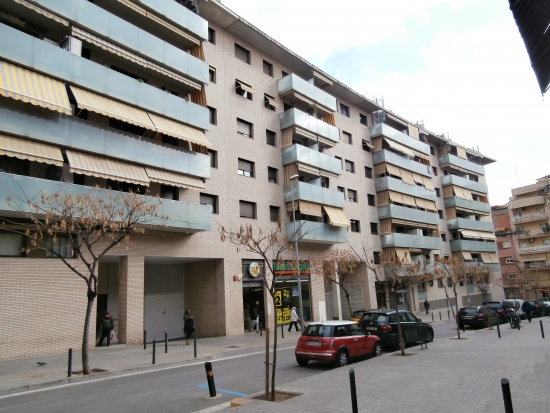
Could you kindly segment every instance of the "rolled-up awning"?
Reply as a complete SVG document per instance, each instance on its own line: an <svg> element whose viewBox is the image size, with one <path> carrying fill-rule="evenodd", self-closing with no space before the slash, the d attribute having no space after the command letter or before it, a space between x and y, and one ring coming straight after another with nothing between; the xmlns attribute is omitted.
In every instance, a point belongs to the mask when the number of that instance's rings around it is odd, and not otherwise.
<svg viewBox="0 0 550 413"><path fill-rule="evenodd" d="M187 189L201 190L205 187L202 179L200 178L182 174L163 170L155 168L149 167L145 167L146 172L150 180L151 181L160 183L165 185L174 186Z"/></svg>
<svg viewBox="0 0 550 413"><path fill-rule="evenodd" d="M120 181L141 185L149 186L149 179L144 168L136 165L116 160L75 151L69 150L65 150L69 162L70 168L70 172Z"/></svg>
<svg viewBox="0 0 550 413"><path fill-rule="evenodd" d="M145 9L137 5L130 0L118 0L118 2L135 11L138 13L143 14L141 15L146 16L147 13Z"/></svg>
<svg viewBox="0 0 550 413"><path fill-rule="evenodd" d="M55 165L61 167L63 164L63 157L60 148L43 143L29 140L8 135L0 134L0 155L3 155L20 159L33 161Z"/></svg>
<svg viewBox="0 0 550 413"><path fill-rule="evenodd" d="M421 152L417 151L413 149L411 149L414 155L422 159L430 161L429 160L429 155L427 155Z"/></svg>
<svg viewBox="0 0 550 413"><path fill-rule="evenodd" d="M212 144L207 139L203 131L167 118L148 112L149 116L159 132L167 135L193 143L211 148Z"/></svg>
<svg viewBox="0 0 550 413"><path fill-rule="evenodd" d="M496 236L493 234L495 233L487 232L477 231L481 239L494 240L496 239Z"/></svg>
<svg viewBox="0 0 550 413"><path fill-rule="evenodd" d="M298 171L304 172L312 174L316 176L320 176L319 169L320 168L316 168L309 165L301 164L303 163L298 163L297 165Z"/></svg>
<svg viewBox="0 0 550 413"><path fill-rule="evenodd" d="M66 26L69 26L69 22L35 5L30 3L25 0L15 0L13 1L24 6L44 16L53 20Z"/></svg>
<svg viewBox="0 0 550 413"><path fill-rule="evenodd" d="M264 98L268 101L269 105L275 107L276 109L279 105L274 99L264 95Z"/></svg>
<svg viewBox="0 0 550 413"><path fill-rule="evenodd" d="M136 107L105 97L71 85L70 87L75 97L77 104L80 109L85 109L91 111L113 118L150 130L156 131L157 129L145 111Z"/></svg>
<svg viewBox="0 0 550 413"><path fill-rule="evenodd" d="M296 127L295 129L295 133L302 136L313 140L317 140L317 135L313 133L307 131L303 129Z"/></svg>
<svg viewBox="0 0 550 413"><path fill-rule="evenodd" d="M404 154L408 155L412 157L414 156L413 152L408 148L403 145L400 144L387 138L384 138L386 142L391 148Z"/></svg>
<svg viewBox="0 0 550 413"><path fill-rule="evenodd" d="M330 221L330 224L334 226L345 227L349 228L350 224L342 209L337 207L327 206L323 205L323 208L328 216Z"/></svg>
<svg viewBox="0 0 550 413"><path fill-rule="evenodd" d="M72 115L72 110L69 101L65 86L62 82L10 63L0 60L0 95L25 102L68 115Z"/></svg>
<svg viewBox="0 0 550 413"><path fill-rule="evenodd" d="M240 81L236 80L238 81L236 81L240 88L244 90L249 93L254 94L255 94L255 91L249 86L245 84Z"/></svg>

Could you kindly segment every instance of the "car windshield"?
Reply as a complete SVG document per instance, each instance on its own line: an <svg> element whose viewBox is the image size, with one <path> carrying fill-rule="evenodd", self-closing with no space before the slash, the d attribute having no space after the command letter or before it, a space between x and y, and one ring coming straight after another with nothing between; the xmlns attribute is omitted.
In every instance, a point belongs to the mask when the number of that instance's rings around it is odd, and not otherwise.
<svg viewBox="0 0 550 413"><path fill-rule="evenodd" d="M379 313L368 313L363 316L363 321L367 321L375 323L382 324L387 323L389 317L385 314Z"/></svg>
<svg viewBox="0 0 550 413"><path fill-rule="evenodd" d="M318 325L313 325L309 324L304 333L304 336L321 337L331 337L332 335L332 327L330 326Z"/></svg>
<svg viewBox="0 0 550 413"><path fill-rule="evenodd" d="M499 302L489 302L485 305L487 305L493 309L499 309L501 307L501 303Z"/></svg>
<svg viewBox="0 0 550 413"><path fill-rule="evenodd" d="M470 314L475 314L479 311L475 308L464 308L460 310L461 313Z"/></svg>

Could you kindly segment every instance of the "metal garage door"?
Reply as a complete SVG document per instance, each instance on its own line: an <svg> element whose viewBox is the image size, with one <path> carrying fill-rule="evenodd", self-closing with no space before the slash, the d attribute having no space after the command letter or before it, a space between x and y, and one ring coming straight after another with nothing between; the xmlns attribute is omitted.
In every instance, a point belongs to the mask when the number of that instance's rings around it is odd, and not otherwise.
<svg viewBox="0 0 550 413"><path fill-rule="evenodd" d="M364 305L362 289L362 284L359 283L355 284L344 284L350 295L350 299L351 309L353 311L359 310L364 308ZM351 316L347 300L345 295L345 291L340 287L341 300L342 312L342 318L348 321Z"/></svg>
<svg viewBox="0 0 550 413"><path fill-rule="evenodd" d="M166 328L169 339L179 338L183 337L183 316L184 312L183 291L183 265L150 264L145 265L144 327L147 332L147 341L158 340L156 341L164 340L164 332Z"/></svg>

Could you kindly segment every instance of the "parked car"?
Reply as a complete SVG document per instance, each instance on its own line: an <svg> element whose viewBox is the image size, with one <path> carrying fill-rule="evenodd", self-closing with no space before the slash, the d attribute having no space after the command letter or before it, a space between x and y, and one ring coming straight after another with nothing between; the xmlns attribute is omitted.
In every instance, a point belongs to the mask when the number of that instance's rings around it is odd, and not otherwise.
<svg viewBox="0 0 550 413"><path fill-rule="evenodd" d="M530 300L528 301L531 305L533 307L532 316L535 317L541 317L547 315L550 311L550 306L546 307L548 306L542 300L538 299L539 300Z"/></svg>
<svg viewBox="0 0 550 413"><path fill-rule="evenodd" d="M543 315L548 316L550 316L550 302L547 297L545 297L541 300L545 307L544 312L543 310Z"/></svg>
<svg viewBox="0 0 550 413"><path fill-rule="evenodd" d="M472 307L468 306L460 308L458 312L459 320L459 327L461 328L464 326L481 327L485 328L489 326L489 321L493 325L497 324L499 317L498 313L489 306L481 305L482 306Z"/></svg>
<svg viewBox="0 0 550 413"><path fill-rule="evenodd" d="M485 301L481 304L491 307L498 314L500 319L500 323L504 323L508 322L508 309L515 309L514 305L505 299L501 301Z"/></svg>
<svg viewBox="0 0 550 413"><path fill-rule="evenodd" d="M370 310L360 319L359 324L366 329L379 337L383 346L388 346L399 347L397 319L395 310ZM431 325L423 322L408 311L403 310L399 310L399 314L404 344L417 343L425 340L429 342L433 341L434 335L433 329Z"/></svg>
<svg viewBox="0 0 550 413"><path fill-rule="evenodd" d="M326 363L333 363L337 368L348 364L350 360L363 357L375 357L381 354L382 349L380 339L376 336L366 331L356 322L334 320L336 321L316 322L309 323L303 334L299 339L295 351L296 362L301 366L307 365L310 360L320 361Z"/></svg>
<svg viewBox="0 0 550 413"><path fill-rule="evenodd" d="M358 322L364 314L370 310L364 309L362 309L360 310L353 311L350 321Z"/></svg>

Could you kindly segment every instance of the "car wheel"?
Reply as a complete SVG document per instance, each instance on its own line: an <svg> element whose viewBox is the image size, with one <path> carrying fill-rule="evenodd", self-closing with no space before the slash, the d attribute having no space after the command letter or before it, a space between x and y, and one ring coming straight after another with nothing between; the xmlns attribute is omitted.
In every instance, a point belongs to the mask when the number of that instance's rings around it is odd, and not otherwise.
<svg viewBox="0 0 550 413"><path fill-rule="evenodd" d="M382 347L380 343L378 342L376 342L373 349L372 357L376 357L381 355L382 353Z"/></svg>
<svg viewBox="0 0 550 413"><path fill-rule="evenodd" d="M298 357L296 357L296 359L297 363L301 366L306 366L308 364L309 360L307 359L302 358Z"/></svg>
<svg viewBox="0 0 550 413"><path fill-rule="evenodd" d="M346 350L340 350L336 355L336 357L334 363L335 367L342 367L347 365L349 360L349 356Z"/></svg>

